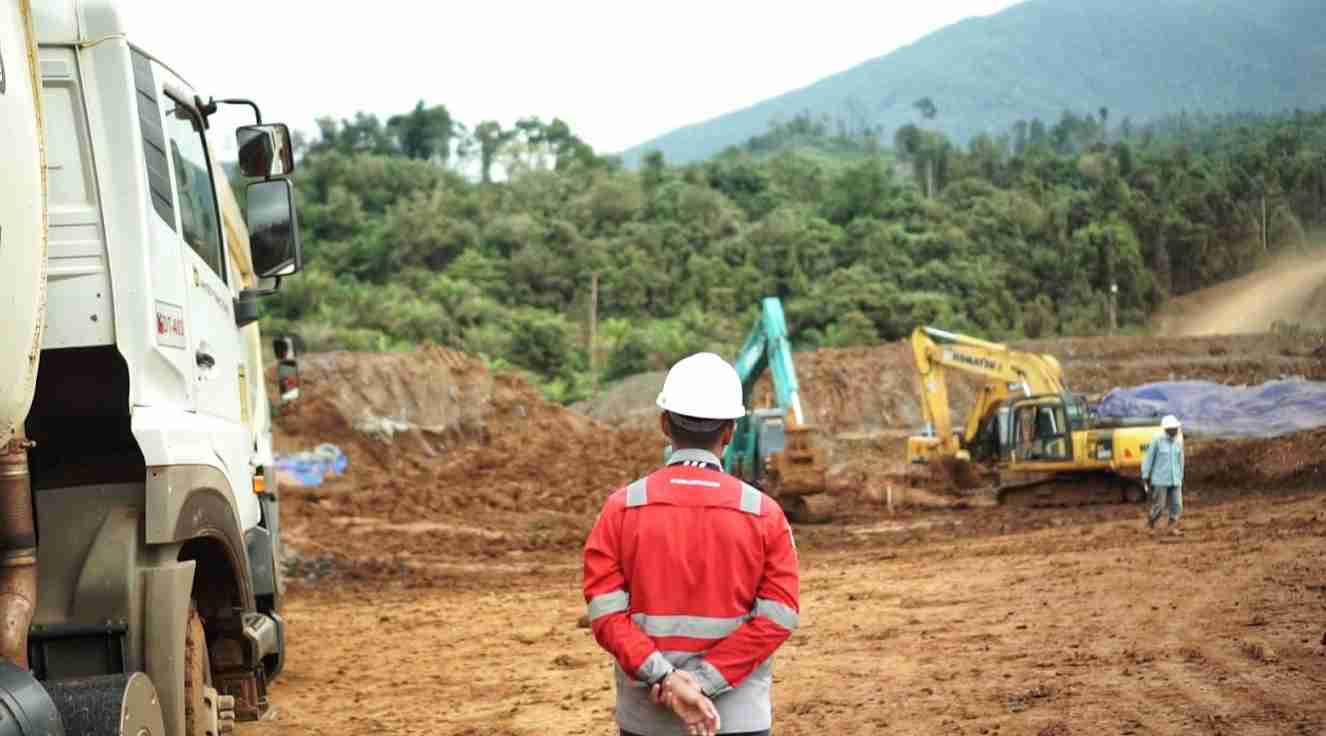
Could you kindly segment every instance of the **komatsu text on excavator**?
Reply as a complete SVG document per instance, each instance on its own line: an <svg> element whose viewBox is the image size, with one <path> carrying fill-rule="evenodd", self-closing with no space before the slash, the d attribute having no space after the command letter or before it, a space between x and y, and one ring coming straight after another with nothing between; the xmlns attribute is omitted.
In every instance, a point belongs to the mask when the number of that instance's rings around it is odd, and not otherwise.
<svg viewBox="0 0 1326 736"><path fill-rule="evenodd" d="M1007 346L922 326L913 333L912 344L926 428L921 435L908 438L907 454L910 464L945 470L943 479L966 489L995 483L999 503L1023 505L1076 505L1116 501L1137 502L1145 497L1139 475L1146 446L1160 430L1155 418L1100 419L1084 398L1068 391L1061 365L1053 356L1011 351ZM984 378L962 430L952 429L946 372L950 369Z"/></svg>

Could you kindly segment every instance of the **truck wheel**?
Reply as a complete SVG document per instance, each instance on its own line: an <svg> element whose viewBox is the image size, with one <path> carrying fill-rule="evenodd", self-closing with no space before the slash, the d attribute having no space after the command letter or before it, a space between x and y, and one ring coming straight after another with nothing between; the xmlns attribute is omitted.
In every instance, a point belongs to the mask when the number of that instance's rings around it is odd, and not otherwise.
<svg viewBox="0 0 1326 736"><path fill-rule="evenodd" d="M185 700L185 736L220 736L233 733L235 721L234 698L229 696L221 696L212 686L210 659L202 620L195 607L191 604L186 634L184 690Z"/></svg>

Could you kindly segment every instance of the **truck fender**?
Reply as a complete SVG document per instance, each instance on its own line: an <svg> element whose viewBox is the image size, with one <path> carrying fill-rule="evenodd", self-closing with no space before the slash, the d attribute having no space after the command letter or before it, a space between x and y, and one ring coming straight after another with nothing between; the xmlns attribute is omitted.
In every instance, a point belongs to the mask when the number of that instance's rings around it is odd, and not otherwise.
<svg viewBox="0 0 1326 736"><path fill-rule="evenodd" d="M200 465L178 465L174 466L152 466L147 469L146 492L146 540L149 545L181 543L200 538L210 538L220 543L237 577L234 583L240 595L240 603L248 610L253 610L255 600L245 538L240 528L239 517L228 480L219 469Z"/></svg>

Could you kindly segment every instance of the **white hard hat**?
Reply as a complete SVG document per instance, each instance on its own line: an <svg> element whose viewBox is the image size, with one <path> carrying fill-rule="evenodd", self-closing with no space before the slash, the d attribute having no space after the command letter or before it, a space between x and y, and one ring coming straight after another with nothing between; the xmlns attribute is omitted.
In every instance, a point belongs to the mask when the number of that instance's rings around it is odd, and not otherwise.
<svg viewBox="0 0 1326 736"><path fill-rule="evenodd" d="M1181 424L1178 418L1173 415L1167 415L1162 420L1161 425L1162 429L1168 430L1171 429L1180 429Z"/></svg>
<svg viewBox="0 0 1326 736"><path fill-rule="evenodd" d="M657 406L668 412L694 418L722 420L742 418L746 413L741 382L735 369L718 355L711 353L698 353L678 361L667 374L662 390L657 399Z"/></svg>

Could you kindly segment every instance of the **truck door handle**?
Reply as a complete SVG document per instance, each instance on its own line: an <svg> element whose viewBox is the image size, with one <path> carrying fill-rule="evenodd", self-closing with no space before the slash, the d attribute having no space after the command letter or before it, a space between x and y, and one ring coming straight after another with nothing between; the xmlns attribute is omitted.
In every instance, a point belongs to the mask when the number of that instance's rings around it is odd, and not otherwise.
<svg viewBox="0 0 1326 736"><path fill-rule="evenodd" d="M212 355L206 352L199 350L196 354L196 363L198 367L211 370L215 365L216 361Z"/></svg>

